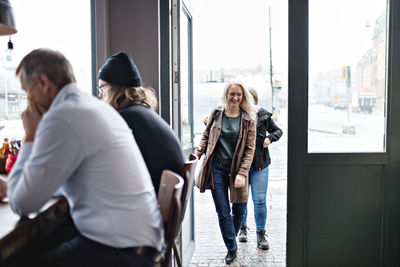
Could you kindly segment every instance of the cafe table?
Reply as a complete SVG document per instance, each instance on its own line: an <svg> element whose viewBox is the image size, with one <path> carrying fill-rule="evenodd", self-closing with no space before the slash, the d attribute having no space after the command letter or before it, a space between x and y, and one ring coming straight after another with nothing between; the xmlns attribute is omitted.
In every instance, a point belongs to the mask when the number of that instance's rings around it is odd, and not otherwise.
<svg viewBox="0 0 400 267"><path fill-rule="evenodd" d="M69 208L68 203L65 197L60 197L58 198L53 198L44 205L38 213L31 214L26 218L21 218L12 211L8 203L7 198L0 201L0 266L7 266L12 265L13 260L20 255L30 246L49 235L59 228L64 223L68 221L69 215ZM0 179L4 180L4 176L0 176Z"/></svg>

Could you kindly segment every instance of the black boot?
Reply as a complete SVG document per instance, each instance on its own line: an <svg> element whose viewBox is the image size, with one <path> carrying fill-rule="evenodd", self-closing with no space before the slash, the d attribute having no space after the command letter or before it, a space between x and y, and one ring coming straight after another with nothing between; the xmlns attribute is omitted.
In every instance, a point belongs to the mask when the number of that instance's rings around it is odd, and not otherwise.
<svg viewBox="0 0 400 267"><path fill-rule="evenodd" d="M241 226L238 237L238 240L241 242L246 242L248 241L247 236L247 229L249 229L245 226Z"/></svg>
<svg viewBox="0 0 400 267"><path fill-rule="evenodd" d="M227 264L228 264L232 263L235 259L237 255L237 248L233 250L228 250L228 252L225 258L226 265Z"/></svg>
<svg viewBox="0 0 400 267"><path fill-rule="evenodd" d="M257 248L264 250L268 250L269 248L269 244L267 240L266 239L265 234L265 230L260 230L262 231L257 231Z"/></svg>

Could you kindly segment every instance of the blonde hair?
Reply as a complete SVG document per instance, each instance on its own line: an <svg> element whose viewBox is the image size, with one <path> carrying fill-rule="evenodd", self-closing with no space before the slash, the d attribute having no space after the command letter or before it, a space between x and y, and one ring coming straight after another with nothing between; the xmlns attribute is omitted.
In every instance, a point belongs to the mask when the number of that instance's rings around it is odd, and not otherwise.
<svg viewBox="0 0 400 267"><path fill-rule="evenodd" d="M248 89L252 96L254 100L254 104L257 105L258 103L258 96L257 92L253 87L249 87Z"/></svg>
<svg viewBox="0 0 400 267"><path fill-rule="evenodd" d="M112 84L108 84L110 85L105 95L103 100L108 103L112 106L117 110L119 110L135 104L140 104L150 108L157 112L158 106L158 102L153 88L146 88L141 86L137 87L133 87L119 86Z"/></svg>
<svg viewBox="0 0 400 267"><path fill-rule="evenodd" d="M231 81L226 84L221 100L225 109L227 106L227 97L229 88L233 85L235 85L239 86L242 90L243 95L242 100L240 104L240 108L247 112L250 116L252 118L254 118L256 114L256 108L254 102L254 100L251 94L248 89L244 86L242 82L236 81Z"/></svg>

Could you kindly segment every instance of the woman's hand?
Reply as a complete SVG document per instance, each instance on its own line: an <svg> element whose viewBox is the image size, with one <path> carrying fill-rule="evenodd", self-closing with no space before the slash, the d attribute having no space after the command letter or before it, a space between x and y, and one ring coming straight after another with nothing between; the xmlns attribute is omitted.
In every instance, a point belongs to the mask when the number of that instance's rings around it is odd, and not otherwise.
<svg viewBox="0 0 400 267"><path fill-rule="evenodd" d="M206 126L208 122L209 117L208 116L204 116L202 119L202 121L204 124Z"/></svg>
<svg viewBox="0 0 400 267"><path fill-rule="evenodd" d="M263 147L265 148L269 146L272 142L271 141L267 136L264 140Z"/></svg>
<svg viewBox="0 0 400 267"><path fill-rule="evenodd" d="M240 188L244 186L245 186L245 176L239 174L237 175L236 176L234 183L234 187L236 188Z"/></svg>
<svg viewBox="0 0 400 267"><path fill-rule="evenodd" d="M199 148L196 148L194 154L195 152L195 154L198 158L199 160L201 158L202 154L203 154Z"/></svg>

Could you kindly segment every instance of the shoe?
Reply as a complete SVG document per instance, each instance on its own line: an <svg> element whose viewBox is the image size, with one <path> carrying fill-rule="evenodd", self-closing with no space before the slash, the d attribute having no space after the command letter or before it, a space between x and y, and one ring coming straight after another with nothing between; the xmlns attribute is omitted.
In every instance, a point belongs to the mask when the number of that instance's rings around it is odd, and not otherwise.
<svg viewBox="0 0 400 267"><path fill-rule="evenodd" d="M245 226L241 226L238 237L239 242L245 242L249 241L247 239L247 229L249 229Z"/></svg>
<svg viewBox="0 0 400 267"><path fill-rule="evenodd" d="M225 258L226 265L227 264L228 264L232 263L235 259L237 255L237 248L233 250L228 250L228 252Z"/></svg>
<svg viewBox="0 0 400 267"><path fill-rule="evenodd" d="M269 245L268 240L267 242L265 235L266 237L265 230L260 230L262 231L257 231L257 248L264 250L268 250L269 249Z"/></svg>

